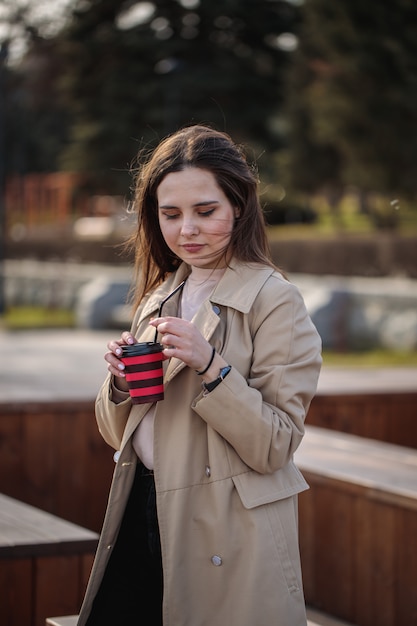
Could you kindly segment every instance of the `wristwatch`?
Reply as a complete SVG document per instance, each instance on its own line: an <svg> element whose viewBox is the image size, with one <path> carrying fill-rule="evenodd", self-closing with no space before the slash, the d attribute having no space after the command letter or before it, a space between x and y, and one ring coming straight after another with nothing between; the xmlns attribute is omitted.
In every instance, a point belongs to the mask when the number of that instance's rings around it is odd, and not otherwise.
<svg viewBox="0 0 417 626"><path fill-rule="evenodd" d="M202 381L202 385L206 393L208 393L212 391L221 383L231 370L231 367L232 366L228 365L222 368L221 368L219 372L219 376L214 380L208 383Z"/></svg>

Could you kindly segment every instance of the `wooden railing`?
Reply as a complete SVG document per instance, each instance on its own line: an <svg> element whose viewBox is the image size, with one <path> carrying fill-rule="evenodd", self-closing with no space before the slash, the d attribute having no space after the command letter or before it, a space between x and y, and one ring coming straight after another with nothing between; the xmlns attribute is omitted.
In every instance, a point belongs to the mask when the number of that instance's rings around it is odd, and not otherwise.
<svg viewBox="0 0 417 626"><path fill-rule="evenodd" d="M416 380L416 391L396 393L392 392L369 393L347 394L340 393L330 394L317 394L313 400L307 418L307 424L395 444L411 447L417 449L417 378Z"/></svg>

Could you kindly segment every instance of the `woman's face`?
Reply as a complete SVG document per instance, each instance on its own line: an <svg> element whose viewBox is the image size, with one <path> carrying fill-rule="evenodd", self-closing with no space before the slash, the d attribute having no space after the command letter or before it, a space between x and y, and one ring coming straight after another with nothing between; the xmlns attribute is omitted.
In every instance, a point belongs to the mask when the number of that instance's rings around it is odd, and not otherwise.
<svg viewBox="0 0 417 626"><path fill-rule="evenodd" d="M169 173L158 186L157 193L159 223L164 240L174 254L189 265L205 268L212 268L225 266L230 256L226 251L230 240L235 218L238 214L237 210L233 207L218 184L214 176L210 171L194 167L189 167L182 171Z"/></svg>

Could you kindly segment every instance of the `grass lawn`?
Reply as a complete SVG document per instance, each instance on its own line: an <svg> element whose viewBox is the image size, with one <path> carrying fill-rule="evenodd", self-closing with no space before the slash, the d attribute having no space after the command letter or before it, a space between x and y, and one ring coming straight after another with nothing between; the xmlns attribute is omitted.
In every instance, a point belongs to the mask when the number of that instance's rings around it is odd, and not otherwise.
<svg viewBox="0 0 417 626"><path fill-rule="evenodd" d="M40 329L51 328L63 328L74 327L75 323L75 317L73 311L59 309L38 307L14 307L7 310L3 320L3 324L6 330Z"/></svg>
<svg viewBox="0 0 417 626"><path fill-rule="evenodd" d="M375 222L369 215L365 215L359 211L356 200L347 194L341 204L337 213L331 211L326 205L326 201L323 197L311 198L309 203L316 212L318 220L312 224L289 224L277 226L272 225L268 227L268 234L272 239L293 238L299 239L315 237L324 238L345 235L367 236L391 233L411 237L415 237L417 233L417 211L414 204L401 202L396 225L393 230L377 229ZM389 207L389 199L378 199L385 207Z"/></svg>
<svg viewBox="0 0 417 626"><path fill-rule="evenodd" d="M369 350L371 351L342 353L332 352L327 351L323 353L323 362L324 366L329 367L363 368L394 367L417 367L417 351L400 351L378 350Z"/></svg>

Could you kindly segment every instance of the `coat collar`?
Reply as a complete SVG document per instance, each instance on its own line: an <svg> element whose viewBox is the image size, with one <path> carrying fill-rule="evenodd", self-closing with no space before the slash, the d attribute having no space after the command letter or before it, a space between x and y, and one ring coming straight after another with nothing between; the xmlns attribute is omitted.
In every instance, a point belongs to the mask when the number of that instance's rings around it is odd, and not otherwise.
<svg viewBox="0 0 417 626"><path fill-rule="evenodd" d="M209 299L214 303L230 307L235 309L245 314L249 312L261 288L267 280L275 271L275 269L266 265L254 263L242 263L232 259L231 263Z"/></svg>
<svg viewBox="0 0 417 626"><path fill-rule="evenodd" d="M232 259L227 269L210 297L211 303L231 307L245 314L249 312L259 291L268 278L275 272L275 268L255 263L243 263ZM153 292L144 306L141 317L155 316L159 309L161 301L181 283L191 273L188 265L182 264L164 283Z"/></svg>

